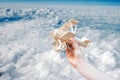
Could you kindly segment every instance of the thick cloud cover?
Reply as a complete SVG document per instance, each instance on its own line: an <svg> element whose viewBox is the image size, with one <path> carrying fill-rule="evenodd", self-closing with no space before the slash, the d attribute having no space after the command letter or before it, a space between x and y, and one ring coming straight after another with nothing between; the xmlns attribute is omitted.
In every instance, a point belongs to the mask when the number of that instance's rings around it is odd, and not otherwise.
<svg viewBox="0 0 120 80"><path fill-rule="evenodd" d="M120 45L120 11L120 7L114 7L110 6L112 7L99 7L95 8L91 7L82 7L78 9L70 9L38 8L1 8L0 11L0 80L85 80L78 72L71 67L66 58L64 52L55 53L52 49L53 46L51 44L52 40L49 37L49 33L52 29L57 28L63 24L66 21L71 18L75 18L79 20L79 22L77 32L77 37L81 38L83 36L89 38L92 42L89 48L88 47L84 53L89 62L95 66L99 69L105 72L110 75L115 77L119 80L120 78Z"/></svg>

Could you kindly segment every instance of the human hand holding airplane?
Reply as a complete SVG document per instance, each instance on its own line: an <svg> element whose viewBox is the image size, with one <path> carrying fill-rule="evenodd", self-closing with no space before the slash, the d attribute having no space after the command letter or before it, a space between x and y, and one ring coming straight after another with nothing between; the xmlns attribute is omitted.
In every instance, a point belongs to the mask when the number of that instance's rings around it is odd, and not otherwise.
<svg viewBox="0 0 120 80"><path fill-rule="evenodd" d="M68 59L68 60L73 67L83 76L88 80L116 80L116 79L110 76L99 70L95 67L86 61L84 57L82 55L78 55L81 54L80 48L75 39L72 39L67 42L66 55Z"/></svg>
<svg viewBox="0 0 120 80"><path fill-rule="evenodd" d="M88 80L115 80L115 79L109 76L103 72L100 71L95 67L90 64L85 60L84 56L82 56L81 47L87 47L88 45L91 41L86 38L82 37L84 38L80 39L76 37L75 38L76 29L77 29L75 25L79 22L75 19L71 19L67 22L61 27L50 32L51 39L52 37L54 40L53 44L54 46L54 50L57 51L62 50L66 50L66 55L68 59L68 60L73 67L82 75ZM71 31L69 30L71 27Z"/></svg>

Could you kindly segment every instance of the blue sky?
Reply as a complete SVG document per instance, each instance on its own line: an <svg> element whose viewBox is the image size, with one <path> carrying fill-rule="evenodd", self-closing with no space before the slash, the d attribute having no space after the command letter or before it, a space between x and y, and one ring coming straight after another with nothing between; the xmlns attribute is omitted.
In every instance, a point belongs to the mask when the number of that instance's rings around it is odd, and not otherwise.
<svg viewBox="0 0 120 80"><path fill-rule="evenodd" d="M61 4L59 3L64 4L82 4L86 5L91 4L89 5L94 4L98 4L102 5L100 4L109 5L120 5L120 0L0 0L0 4L3 3L41 3L54 4Z"/></svg>
<svg viewBox="0 0 120 80"><path fill-rule="evenodd" d="M0 0L0 2L103 2L114 3L118 3L119 2L120 4L120 0Z"/></svg>

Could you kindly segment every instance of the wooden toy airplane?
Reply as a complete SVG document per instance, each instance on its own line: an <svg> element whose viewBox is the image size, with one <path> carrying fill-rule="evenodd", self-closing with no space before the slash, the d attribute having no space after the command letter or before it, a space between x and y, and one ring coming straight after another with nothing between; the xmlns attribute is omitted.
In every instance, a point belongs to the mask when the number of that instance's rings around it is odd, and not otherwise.
<svg viewBox="0 0 120 80"><path fill-rule="evenodd" d="M86 38L83 38L82 40L78 38L75 37L76 30L77 28L76 24L78 24L78 20L71 18L73 19L71 19L65 23L64 22L63 26L57 29L51 31L50 33L50 37L54 39L53 46L54 44L54 49L57 51L62 50L66 48L66 42L72 38L75 38L77 41L78 45L83 47L87 47L88 43L92 42Z"/></svg>

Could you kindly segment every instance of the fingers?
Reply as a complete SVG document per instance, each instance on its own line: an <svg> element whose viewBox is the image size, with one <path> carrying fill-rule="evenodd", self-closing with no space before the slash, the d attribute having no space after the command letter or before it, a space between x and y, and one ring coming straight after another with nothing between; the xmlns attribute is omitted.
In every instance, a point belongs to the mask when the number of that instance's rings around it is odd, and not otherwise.
<svg viewBox="0 0 120 80"><path fill-rule="evenodd" d="M75 54L75 47L77 47L73 44L76 42L69 40L71 41L69 41L65 44L67 45L66 52L67 57L72 66L74 66L75 68L77 60L77 56Z"/></svg>
<svg viewBox="0 0 120 80"><path fill-rule="evenodd" d="M80 48L77 42L75 41L73 42L72 40L73 44L71 45L76 49L74 50L79 50Z"/></svg>
<svg viewBox="0 0 120 80"><path fill-rule="evenodd" d="M70 40L65 44L67 45L66 52L67 57L71 57L71 56L74 57L76 57L74 56L78 57L82 56L81 50L79 45L78 44L75 40L76 39L72 39ZM69 55L70 56L68 56L68 55Z"/></svg>
<svg viewBox="0 0 120 80"><path fill-rule="evenodd" d="M73 43L70 39L66 44L67 45L67 49L70 51L74 50Z"/></svg>
<svg viewBox="0 0 120 80"><path fill-rule="evenodd" d="M77 42L73 39L69 40L66 44L67 46L66 51L66 55L69 61L73 67L76 67L79 61L80 62L81 60L85 60L84 59L82 55L82 53L80 47Z"/></svg>
<svg viewBox="0 0 120 80"><path fill-rule="evenodd" d="M67 41L66 45L67 45L66 51L67 55L69 53L74 54L75 52L74 51L79 49L79 47L75 41L76 40L72 39L68 41Z"/></svg>
<svg viewBox="0 0 120 80"><path fill-rule="evenodd" d="M68 61L69 61L71 65L75 66L76 64L76 58L74 54L74 50L71 50L72 47L73 49L72 45L68 44L66 50L66 55L68 59ZM69 45L70 45L70 46L69 47Z"/></svg>
<svg viewBox="0 0 120 80"><path fill-rule="evenodd" d="M65 44L67 45L66 52L67 57L72 57L74 54L74 46L73 48L72 43L73 42L69 41Z"/></svg>
<svg viewBox="0 0 120 80"><path fill-rule="evenodd" d="M67 46L66 50L66 54L68 59L75 59L76 58L75 54L74 50L75 52L75 46L74 48L75 44L74 46L75 41L69 40L66 44Z"/></svg>
<svg viewBox="0 0 120 80"><path fill-rule="evenodd" d="M70 41L67 43L71 44L69 45L73 47L69 49L71 49L71 50L74 54L74 55L78 56L82 55L81 54L80 55L81 51L80 47L76 41L75 39L71 39L71 43Z"/></svg>

